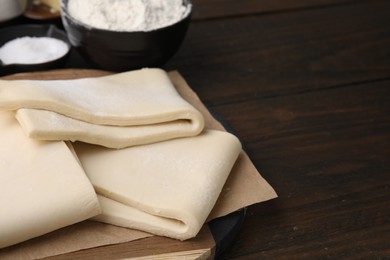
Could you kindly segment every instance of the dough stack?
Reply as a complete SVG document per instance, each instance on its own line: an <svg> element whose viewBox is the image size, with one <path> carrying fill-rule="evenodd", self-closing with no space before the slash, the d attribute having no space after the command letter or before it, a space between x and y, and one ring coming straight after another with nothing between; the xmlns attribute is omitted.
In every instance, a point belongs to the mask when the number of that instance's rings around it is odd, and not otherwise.
<svg viewBox="0 0 390 260"><path fill-rule="evenodd" d="M124 227L142 230L154 234L184 240L196 236L212 209L241 150L241 144L235 136L226 132L204 129L203 115L180 96L171 82L166 72L160 69L143 69L104 77L69 80L34 81L30 80L0 81L0 119L5 122L0 129L0 138L5 139L6 146L1 147L4 151L13 150L8 157L0 156L0 183L10 183L9 188L0 190L0 212L11 212L0 220L0 231L6 226L8 231L0 234L0 247L11 245L91 217L95 220ZM54 177L66 175L65 171L71 171L62 187L49 189ZM51 219L53 223L49 228L45 228L34 219ZM51 146L57 148L39 153L37 164L32 159L42 148ZM35 211L40 203L46 203L47 210ZM2 234L15 234L13 239L8 239ZM40 195L33 204L31 194ZM63 141L79 141L67 146ZM34 186L28 186L28 178L32 178ZM26 159L26 163L18 164L19 158ZM23 225L17 224L14 219L22 219ZM77 218L69 217L78 211ZM32 149L18 149L30 145ZM59 210L51 210L54 204ZM13 186L19 187L13 191Z"/></svg>
<svg viewBox="0 0 390 260"><path fill-rule="evenodd" d="M163 236L184 240L195 236L205 222L216 201L231 170L241 150L241 144L235 136L221 131L206 130L201 134L195 137L176 139L169 141L117 150L108 149L100 146L76 143L74 148L83 167L98 194L102 206L103 214L95 218L100 221L117 225L141 230Z"/></svg>
<svg viewBox="0 0 390 260"><path fill-rule="evenodd" d="M81 141L100 145L112 148L121 148L168 140L175 138L193 136L198 134L203 130L204 122L202 115L178 94L165 71L158 69L144 69L96 78L87 78L71 80L58 80L42 81L20 80L11 82L5 81L0 81L0 110L17 110L17 118L26 134L32 138L42 140L60 140Z"/></svg>

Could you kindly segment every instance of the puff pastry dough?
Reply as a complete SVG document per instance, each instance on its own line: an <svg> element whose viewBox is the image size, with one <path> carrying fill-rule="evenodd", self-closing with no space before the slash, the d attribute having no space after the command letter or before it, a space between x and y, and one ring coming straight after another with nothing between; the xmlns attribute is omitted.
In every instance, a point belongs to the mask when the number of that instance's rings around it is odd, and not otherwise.
<svg viewBox="0 0 390 260"><path fill-rule="evenodd" d="M103 213L94 219L115 225L133 228L159 235L184 240L195 236L199 231L213 207L232 168L241 150L241 144L235 136L221 131L208 130L195 137L178 139L158 143L115 150L83 143L74 142L74 148L79 159L95 189L100 196L99 199Z"/></svg>
<svg viewBox="0 0 390 260"><path fill-rule="evenodd" d="M12 245L95 216L101 212L96 194L85 173L67 146L64 142L40 142L29 139L25 136L11 112L0 112L0 182L1 186L0 193L0 248Z"/></svg>
<svg viewBox="0 0 390 260"><path fill-rule="evenodd" d="M32 80L16 80L12 81L0 80L0 110L18 110L17 117L25 132L31 137L42 140L79 140L113 148L117 148L166 140L179 137L193 136L198 134L203 130L204 122L202 115L178 94L166 72L160 69L142 69L103 77L68 80L52 80L48 81Z"/></svg>
<svg viewBox="0 0 390 260"><path fill-rule="evenodd" d="M16 113L16 117L26 134L31 138L39 140L60 140L79 141L104 146L110 148L123 148L138 145L148 144L171 139L196 135L203 129L203 119L185 120L186 119L150 125L124 126L97 125L78 120L73 119L51 111L31 109L18 109Z"/></svg>

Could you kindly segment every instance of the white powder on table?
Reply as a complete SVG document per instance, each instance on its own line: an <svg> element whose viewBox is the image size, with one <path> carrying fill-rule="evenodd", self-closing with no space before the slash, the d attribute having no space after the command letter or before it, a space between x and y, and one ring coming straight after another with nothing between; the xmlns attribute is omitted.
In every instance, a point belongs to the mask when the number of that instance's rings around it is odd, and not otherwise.
<svg viewBox="0 0 390 260"><path fill-rule="evenodd" d="M184 5L182 0L69 0L67 8L70 15L77 20L91 27L115 31L148 31L164 27L175 23L181 20L188 15L191 9L191 5Z"/></svg>
<svg viewBox="0 0 390 260"><path fill-rule="evenodd" d="M32 37L26 36L24 37L20 37L10 41L3 45L0 49L0 59L4 65L13 64L35 64L47 62L57 59L65 55L69 51L69 46L64 42L58 39L53 38L49 37Z"/></svg>

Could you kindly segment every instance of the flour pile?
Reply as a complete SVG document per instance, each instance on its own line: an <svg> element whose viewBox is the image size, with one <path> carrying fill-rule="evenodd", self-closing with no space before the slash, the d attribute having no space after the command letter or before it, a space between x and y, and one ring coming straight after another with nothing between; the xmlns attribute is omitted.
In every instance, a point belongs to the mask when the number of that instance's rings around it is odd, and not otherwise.
<svg viewBox="0 0 390 260"><path fill-rule="evenodd" d="M68 10L70 15L77 20L91 27L115 31L149 31L168 26L181 20L188 15L191 9L191 4L187 5L183 4L183 0L123 0L70 0L68 3Z"/></svg>
<svg viewBox="0 0 390 260"><path fill-rule="evenodd" d="M65 55L69 50L68 45L64 42L60 40L54 38L46 37L33 37L25 36L10 41L3 45L0 49L0 59L5 65L14 64L35 64L48 62L59 58Z"/></svg>

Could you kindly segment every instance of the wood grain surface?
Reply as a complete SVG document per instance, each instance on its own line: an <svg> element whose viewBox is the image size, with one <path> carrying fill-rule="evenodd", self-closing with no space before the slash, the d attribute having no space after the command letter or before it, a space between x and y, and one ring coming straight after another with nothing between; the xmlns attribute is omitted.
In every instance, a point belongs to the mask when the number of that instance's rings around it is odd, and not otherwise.
<svg viewBox="0 0 390 260"><path fill-rule="evenodd" d="M249 155L264 177L278 191L279 199L249 207L243 226L233 243L217 258L222 259L390 259L390 72L390 0L350 1L321 0L317 1L265 0L194 0L194 18L181 49L163 68L178 70L209 108L221 117L239 136ZM70 68L88 68L86 62L74 52L66 65Z"/></svg>
<svg viewBox="0 0 390 260"><path fill-rule="evenodd" d="M253 15L262 14L266 14L280 12L289 12L304 9L321 8L325 8L329 6L342 5L348 5L360 2L369 1L367 0L318 0L314 1L306 0L276 0L272 1L268 0L243 0L239 1L233 0L193 0L194 8L194 21L198 20L218 18L225 18L231 16L241 16L255 14Z"/></svg>
<svg viewBox="0 0 390 260"><path fill-rule="evenodd" d="M197 0L200 5L198 20L191 25L189 34L181 50L167 66L178 68L206 104L226 121L238 134L255 164L278 193L279 199L267 203L250 207L242 229L232 246L219 259L388 259L390 255L390 54L390 1L329 1L316 5L321 1L240 1L241 5L227 1L213 1L208 5L225 4L214 12L206 8L208 1Z"/></svg>

